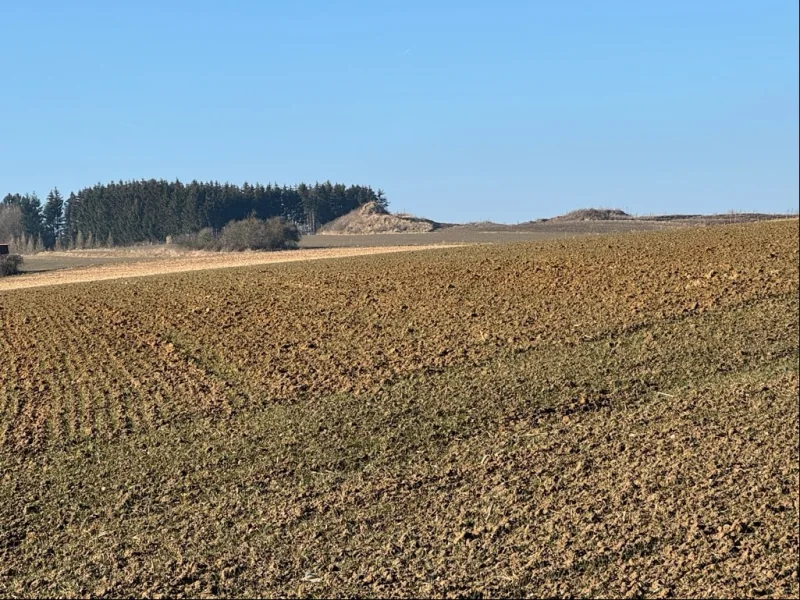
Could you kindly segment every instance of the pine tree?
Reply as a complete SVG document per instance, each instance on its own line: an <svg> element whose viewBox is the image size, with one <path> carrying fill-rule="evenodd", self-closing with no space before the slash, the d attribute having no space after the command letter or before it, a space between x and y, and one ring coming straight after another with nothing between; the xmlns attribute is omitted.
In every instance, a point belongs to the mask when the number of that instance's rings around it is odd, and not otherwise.
<svg viewBox="0 0 800 600"><path fill-rule="evenodd" d="M76 235L74 246L75 249L81 250L85 248L85 244L84 237L81 231L79 229Z"/></svg>
<svg viewBox="0 0 800 600"><path fill-rule="evenodd" d="M86 235L85 248L88 249L93 249L95 248L95 244L93 235L91 231Z"/></svg>
<svg viewBox="0 0 800 600"><path fill-rule="evenodd" d="M76 212L76 207L78 202L77 197L73 192L71 192L65 204L64 211L64 230L65 236L68 240L66 246L70 245L69 241L74 239L76 232L76 223L73 217Z"/></svg>
<svg viewBox="0 0 800 600"><path fill-rule="evenodd" d="M109 232L105 245L108 248L113 248L114 246L114 240L112 235L111 232Z"/></svg>
<svg viewBox="0 0 800 600"><path fill-rule="evenodd" d="M305 222L311 230L370 201L376 201L383 205L387 202L382 190L375 191L368 186L335 184L327 181L310 186L303 184L294 187L245 183L242 187L226 183L193 181L185 186L182 182L150 179L95 185L70 194L63 208L63 245L76 240L78 231L93 233L94 244L105 243L109 235L120 245L142 242L163 243L167 236L195 232L207 227L219 230L232 220L244 220L254 209L259 218L281 216L295 223ZM46 235L54 230L50 207L44 212L45 245L55 244L57 235ZM8 195L8 201L22 202L23 196ZM25 232L34 232L35 214ZM84 248L87 242L85 233L82 237Z"/></svg>
<svg viewBox="0 0 800 600"><path fill-rule="evenodd" d="M388 201L385 192L379 188L375 195L376 197L375 201L380 207L384 209L388 209Z"/></svg>
<svg viewBox="0 0 800 600"><path fill-rule="evenodd" d="M63 217L64 201L57 188L54 188L48 195L45 205L42 211L42 226L44 237L44 244L49 249L53 247L57 238L61 234L63 227Z"/></svg>

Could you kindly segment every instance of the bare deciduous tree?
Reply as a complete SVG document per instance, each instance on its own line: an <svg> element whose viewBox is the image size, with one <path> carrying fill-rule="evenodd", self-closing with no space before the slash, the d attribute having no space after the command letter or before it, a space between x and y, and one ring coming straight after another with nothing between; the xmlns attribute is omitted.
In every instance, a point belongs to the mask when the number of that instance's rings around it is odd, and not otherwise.
<svg viewBox="0 0 800 600"><path fill-rule="evenodd" d="M15 240L21 237L24 231L23 227L22 212L18 205L0 205L0 242L11 243Z"/></svg>

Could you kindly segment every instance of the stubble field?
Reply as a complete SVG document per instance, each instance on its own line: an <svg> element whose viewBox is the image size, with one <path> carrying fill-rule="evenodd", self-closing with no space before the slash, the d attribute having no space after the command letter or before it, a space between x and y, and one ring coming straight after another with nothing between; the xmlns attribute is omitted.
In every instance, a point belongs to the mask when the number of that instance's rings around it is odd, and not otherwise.
<svg viewBox="0 0 800 600"><path fill-rule="evenodd" d="M785 596L798 594L798 223L791 220L521 244L465 247L167 275L0 292L0 595L251 595L373 596L398 595Z"/></svg>

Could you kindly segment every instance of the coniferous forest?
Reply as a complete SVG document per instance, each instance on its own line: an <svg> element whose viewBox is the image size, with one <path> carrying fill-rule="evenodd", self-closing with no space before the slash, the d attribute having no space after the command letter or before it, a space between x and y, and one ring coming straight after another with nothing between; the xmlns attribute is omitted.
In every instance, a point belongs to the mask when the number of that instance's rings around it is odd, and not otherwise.
<svg viewBox="0 0 800 600"><path fill-rule="evenodd" d="M290 186L251 184L245 183L241 186L226 183L193 181L188 184L151 179L95 185L71 194L65 199L57 189L51 190L43 204L36 194L7 194L0 204L0 236L16 240L24 239L27 245L42 249L126 245L146 242L161 243L171 236L196 232L208 227L218 231L231 221L240 220L252 215L262 219L278 216L298 225L305 232L314 232L319 226L369 202L377 202L385 207L387 203L384 193L367 186L336 184L330 182Z"/></svg>

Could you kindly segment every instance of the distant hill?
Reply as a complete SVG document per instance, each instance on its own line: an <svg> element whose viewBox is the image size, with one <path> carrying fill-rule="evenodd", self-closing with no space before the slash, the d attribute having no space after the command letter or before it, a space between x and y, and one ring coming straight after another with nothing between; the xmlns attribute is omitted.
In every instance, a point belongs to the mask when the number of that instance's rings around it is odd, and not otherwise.
<svg viewBox="0 0 800 600"><path fill-rule="evenodd" d="M726 224L789 218L796 218L796 215L734 212L707 215L697 214L693 215L683 214L650 215L640 216L631 215L619 209L593 208L584 208L551 218L544 218L513 224L499 224L488 221L464 224L457 227L478 231L538 231L569 230L582 231L586 230L607 231L627 231L657 229L672 227Z"/></svg>
<svg viewBox="0 0 800 600"><path fill-rule="evenodd" d="M790 215L733 212L708 215L688 215L684 214L636 216L619 209L607 208L584 208L551 218L544 218L513 224L503 224L487 221L459 224L443 223L403 213L392 214L376 202L370 202L322 226L317 233L323 235L355 235L397 233L425 233L449 229L453 231L527 233L602 233L655 230L674 227L739 223L754 221L786 218Z"/></svg>
<svg viewBox="0 0 800 600"><path fill-rule="evenodd" d="M557 221L585 221L589 220L593 221L600 220L626 220L635 218L619 209L607 209L587 208L572 211L564 215L555 217L550 220Z"/></svg>

